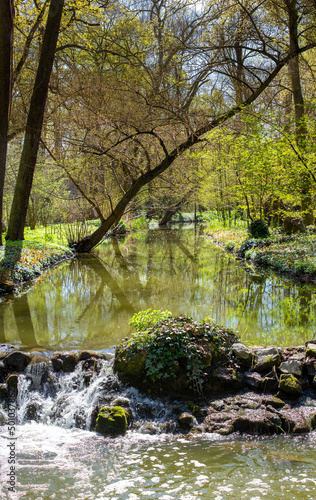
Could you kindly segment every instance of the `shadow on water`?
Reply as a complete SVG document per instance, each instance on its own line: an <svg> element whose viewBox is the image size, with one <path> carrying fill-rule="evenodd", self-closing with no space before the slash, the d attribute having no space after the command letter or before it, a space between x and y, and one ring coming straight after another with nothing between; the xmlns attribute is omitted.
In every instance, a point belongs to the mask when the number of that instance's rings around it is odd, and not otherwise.
<svg viewBox="0 0 316 500"><path fill-rule="evenodd" d="M298 285L265 271L246 269L231 256L214 246L205 238L202 227L192 229L154 229L150 231L130 234L123 238L111 238L98 247L94 254L86 254L56 270L21 297L0 303L0 342L19 343L28 348L41 347L49 349L85 348L100 349L114 345L131 333L128 323L133 313L145 309L168 309L174 314L186 314L198 320L210 317L218 323L238 330L242 340L249 343L265 345L270 344L288 345L302 343L312 337L316 322L316 287L311 285Z"/></svg>

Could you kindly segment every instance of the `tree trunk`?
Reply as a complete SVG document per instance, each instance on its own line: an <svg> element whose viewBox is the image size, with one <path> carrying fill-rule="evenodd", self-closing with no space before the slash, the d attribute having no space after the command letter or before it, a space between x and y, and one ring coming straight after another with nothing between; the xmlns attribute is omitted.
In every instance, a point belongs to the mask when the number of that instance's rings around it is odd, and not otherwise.
<svg viewBox="0 0 316 500"><path fill-rule="evenodd" d="M64 0L51 0L48 15L37 72L27 120L24 142L16 184L11 210L7 234L6 239L15 241L24 239L24 227L26 219L27 211L39 146L44 116L49 84L59 32L64 4Z"/></svg>
<svg viewBox="0 0 316 500"><path fill-rule="evenodd" d="M13 43L13 29L14 11L13 0L1 0L0 5L0 244L2 247L2 228L3 206L3 197L6 163L7 149L7 140L8 134L12 81Z"/></svg>
<svg viewBox="0 0 316 500"><path fill-rule="evenodd" d="M304 155L308 133L306 121L304 99L301 84L299 62L299 56L295 55L289 62L288 66L291 81L295 113L295 126L296 142L300 152ZM309 173L305 171L301 177L301 208L303 215L303 220L306 225L310 225L314 222L312 198L312 179ZM298 39L298 21L297 0L287 0L289 20L290 51L297 52L299 48Z"/></svg>

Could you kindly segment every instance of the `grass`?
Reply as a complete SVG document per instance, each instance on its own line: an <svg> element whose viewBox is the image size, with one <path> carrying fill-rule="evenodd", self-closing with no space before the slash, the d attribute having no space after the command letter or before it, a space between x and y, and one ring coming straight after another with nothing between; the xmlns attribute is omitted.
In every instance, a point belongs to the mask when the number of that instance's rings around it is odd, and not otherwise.
<svg viewBox="0 0 316 500"><path fill-rule="evenodd" d="M25 232L25 240L18 242L5 242L4 246L0 247L0 290L7 292L11 292L17 289L23 284L41 276L46 269L69 258L73 255L69 248L65 246L65 239L61 239L55 227L55 231L48 230L48 228L40 227L32 231L27 229Z"/></svg>
<svg viewBox="0 0 316 500"><path fill-rule="evenodd" d="M316 237L312 228L305 233L298 233L289 237L283 234L278 230L271 233L271 237L264 239L251 239L246 229L239 227L233 227L229 228L221 226L217 221L216 225L210 224L207 229L207 233L211 236L215 243L219 244L229 251L233 252L240 257L251 260L258 265L269 267L278 272L285 273L307 280L316 278Z"/></svg>

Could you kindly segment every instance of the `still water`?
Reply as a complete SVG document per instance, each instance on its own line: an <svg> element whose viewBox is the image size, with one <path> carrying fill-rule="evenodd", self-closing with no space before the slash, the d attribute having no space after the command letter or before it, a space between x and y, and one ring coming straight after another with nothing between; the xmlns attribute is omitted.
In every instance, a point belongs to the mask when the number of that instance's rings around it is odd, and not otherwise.
<svg viewBox="0 0 316 500"><path fill-rule="evenodd" d="M104 242L92 255L83 256L51 272L21 297L2 301L0 305L0 341L13 343L29 349L44 350L89 348L107 350L131 332L127 323L134 312L149 308L169 309L173 314L184 313L200 321L207 316L222 324L237 329L242 339L251 344L271 344L286 345L301 344L314 337L315 319L315 288L311 285L300 285L266 272L243 267L231 256L214 246L203 234L203 228L166 231L154 230ZM257 500L271 499L312 500L316 499L316 432L306 436L288 437L280 436L265 438L236 436L222 437L215 434L203 434L191 438L161 433L150 435L140 429L130 430L124 438L109 439L75 427L72 408L89 411L92 392L73 386L69 381L65 386L61 384L55 398L19 386L20 405L16 433L16 493L9 493L7 484L8 456L7 426L0 427L1 498L39 500L139 500L219 500L234 499ZM23 417L23 407L32 398L43 404L43 417L39 423L28 423ZM159 410L159 402L147 398L146 405ZM140 394L135 399L140 409L145 405Z"/></svg>
<svg viewBox="0 0 316 500"><path fill-rule="evenodd" d="M314 336L316 317L316 285L297 284L279 277L272 273L245 268L230 255L213 245L204 235L202 227L186 229L158 230L131 234L121 239L112 239L105 242L91 255L82 256L52 272L18 299L3 301L0 305L0 342L10 342L31 349L55 350L60 349L103 349L116 344L123 338L131 333L128 322L134 312L150 308L168 310L175 314L186 314L199 321L208 316L218 323L238 330L242 340L253 345L277 344L281 346L302 344Z"/></svg>

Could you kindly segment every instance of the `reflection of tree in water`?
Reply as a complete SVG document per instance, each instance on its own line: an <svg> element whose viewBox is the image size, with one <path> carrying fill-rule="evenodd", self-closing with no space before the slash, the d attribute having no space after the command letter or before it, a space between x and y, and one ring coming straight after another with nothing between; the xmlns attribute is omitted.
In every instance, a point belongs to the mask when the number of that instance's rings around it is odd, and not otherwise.
<svg viewBox="0 0 316 500"><path fill-rule="evenodd" d="M117 282L111 275L107 269L105 264L100 258L95 256L91 254L88 254L81 258L83 264L90 269L99 277L101 281L99 287L94 296L79 317L77 321L81 320L86 313L91 307L93 303L98 302L103 293L104 287L108 286L112 294L112 297L114 297L118 300L120 304L122 309L127 311L134 312L134 308Z"/></svg>
<svg viewBox="0 0 316 500"><path fill-rule="evenodd" d="M33 322L31 317L31 313L28 298L28 294L26 293L20 297L13 301L13 310L16 324L19 336L21 341L23 345L30 347L34 347L38 345L35 335L34 327Z"/></svg>
<svg viewBox="0 0 316 500"><path fill-rule="evenodd" d="M32 321L31 312L28 299L28 294L26 293L19 297L9 301L0 304L0 343L4 343L7 342L5 327L5 313L6 309L12 306L12 309L17 330L18 336L22 344L30 348L35 347L39 344L36 339L34 326Z"/></svg>

